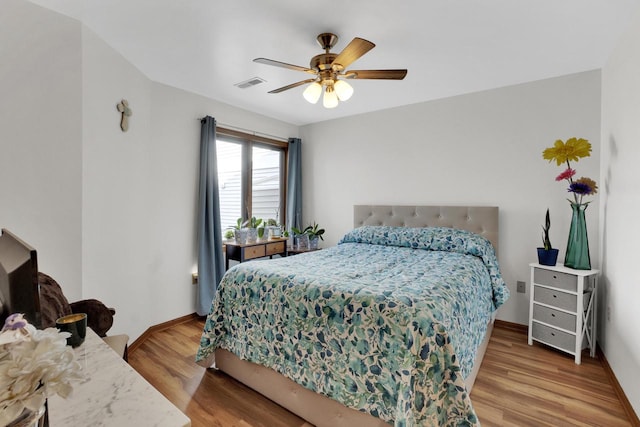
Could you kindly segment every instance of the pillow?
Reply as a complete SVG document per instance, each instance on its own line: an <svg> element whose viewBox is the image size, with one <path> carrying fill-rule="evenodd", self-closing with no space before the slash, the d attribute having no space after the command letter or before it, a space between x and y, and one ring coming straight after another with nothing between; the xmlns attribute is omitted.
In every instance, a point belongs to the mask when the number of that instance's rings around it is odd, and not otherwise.
<svg viewBox="0 0 640 427"><path fill-rule="evenodd" d="M355 243L405 247L424 250L454 252L478 257L483 261L492 280L494 308L496 308L503 304L509 297L509 291L501 276L494 248L488 239L470 231L445 227L426 227L422 228L379 226L363 226L350 231L337 244Z"/></svg>

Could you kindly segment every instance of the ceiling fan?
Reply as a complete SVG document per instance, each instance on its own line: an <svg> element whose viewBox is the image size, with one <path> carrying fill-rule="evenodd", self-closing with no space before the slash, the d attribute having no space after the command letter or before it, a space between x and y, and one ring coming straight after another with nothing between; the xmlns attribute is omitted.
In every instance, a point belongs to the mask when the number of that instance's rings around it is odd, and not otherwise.
<svg viewBox="0 0 640 427"><path fill-rule="evenodd" d="M268 93L279 93L309 83L303 94L304 98L311 103L317 103L324 89L323 104L325 108L333 108L337 106L339 101L346 101L353 95L353 88L343 79L376 79L403 80L407 73L407 69L369 70L345 70L348 66L372 49L376 44L356 36L339 54L329 52L339 38L333 33L323 33L317 36L317 41L325 53L314 56L311 60L309 68L290 64L265 58L255 58L254 62L305 72L314 75L315 77L297 82L271 91Z"/></svg>

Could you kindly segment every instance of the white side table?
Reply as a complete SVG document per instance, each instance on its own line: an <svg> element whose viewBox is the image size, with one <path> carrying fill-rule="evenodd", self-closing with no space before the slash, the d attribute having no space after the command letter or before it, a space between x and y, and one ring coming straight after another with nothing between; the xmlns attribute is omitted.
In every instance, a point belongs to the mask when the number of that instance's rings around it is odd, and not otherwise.
<svg viewBox="0 0 640 427"><path fill-rule="evenodd" d="M587 346L590 350L590 356L595 357L596 334L597 290L597 277L600 270L577 270L565 267L560 264L553 266L547 266L536 263L531 263L531 287L528 338L528 344L532 345L534 340L574 355L576 364L581 364L581 350Z"/></svg>

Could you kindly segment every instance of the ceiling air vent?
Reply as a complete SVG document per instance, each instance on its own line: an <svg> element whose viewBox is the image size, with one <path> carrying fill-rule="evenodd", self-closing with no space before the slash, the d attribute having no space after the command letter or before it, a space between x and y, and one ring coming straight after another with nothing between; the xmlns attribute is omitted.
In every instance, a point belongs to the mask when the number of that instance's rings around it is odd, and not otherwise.
<svg viewBox="0 0 640 427"><path fill-rule="evenodd" d="M239 88L243 89L260 84L266 82L263 78L255 77L236 84L233 86L237 86Z"/></svg>

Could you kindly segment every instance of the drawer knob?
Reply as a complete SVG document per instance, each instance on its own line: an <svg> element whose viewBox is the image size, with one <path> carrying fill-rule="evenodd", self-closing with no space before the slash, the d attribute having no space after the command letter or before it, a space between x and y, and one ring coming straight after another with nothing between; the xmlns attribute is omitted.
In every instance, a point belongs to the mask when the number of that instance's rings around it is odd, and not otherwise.
<svg viewBox="0 0 640 427"><path fill-rule="evenodd" d="M555 275L552 276L554 277L552 278L557 279L557 276Z"/></svg>
<svg viewBox="0 0 640 427"><path fill-rule="evenodd" d="M553 294L553 298L557 298L557 295L555 294Z"/></svg>
<svg viewBox="0 0 640 427"><path fill-rule="evenodd" d="M552 312L551 317L556 317L555 313L553 313Z"/></svg>
<svg viewBox="0 0 640 427"><path fill-rule="evenodd" d="M555 337L555 333L552 332L551 335Z"/></svg>

